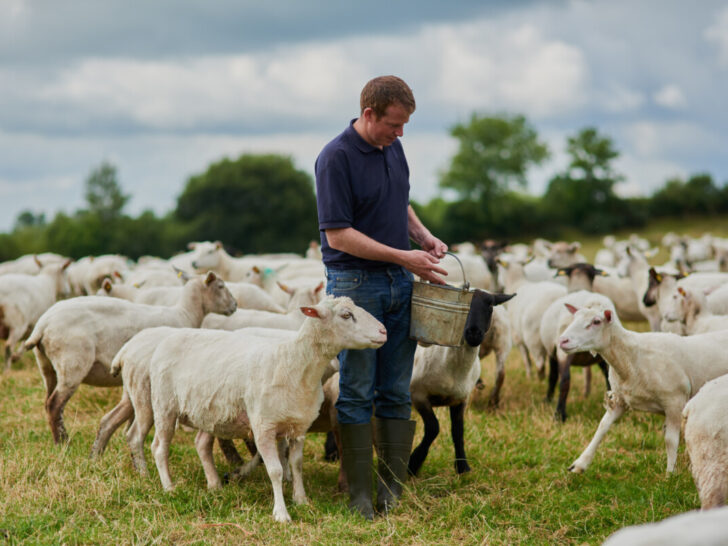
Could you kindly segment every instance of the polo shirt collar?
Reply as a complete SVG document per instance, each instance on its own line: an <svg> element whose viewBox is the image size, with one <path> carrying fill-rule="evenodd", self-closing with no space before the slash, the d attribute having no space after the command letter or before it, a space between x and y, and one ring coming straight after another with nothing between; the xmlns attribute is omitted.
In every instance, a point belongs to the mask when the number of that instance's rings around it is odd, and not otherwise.
<svg viewBox="0 0 728 546"><path fill-rule="evenodd" d="M356 147L363 153L370 153L376 151L383 152L380 148L373 146L364 140L359 134L353 127L354 122L359 118L355 118L350 121L349 127L346 129L348 135L351 139Z"/></svg>

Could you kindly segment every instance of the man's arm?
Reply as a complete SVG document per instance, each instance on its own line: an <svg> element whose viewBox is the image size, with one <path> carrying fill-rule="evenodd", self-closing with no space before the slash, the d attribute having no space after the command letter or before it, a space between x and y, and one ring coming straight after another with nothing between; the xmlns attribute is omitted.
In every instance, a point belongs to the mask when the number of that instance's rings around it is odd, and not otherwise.
<svg viewBox="0 0 728 546"><path fill-rule="evenodd" d="M447 275L447 271L437 266L439 259L432 254L422 250L400 250L378 242L354 228L345 228L329 229L325 230L328 243L334 249L365 259L394 263L404 267L421 278L439 284L445 284L444 280L435 273Z"/></svg>
<svg viewBox="0 0 728 546"><path fill-rule="evenodd" d="M433 236L429 230L420 221L411 205L408 205L408 231L409 237L419 245L424 250L436 258L443 258L448 247L444 242Z"/></svg>

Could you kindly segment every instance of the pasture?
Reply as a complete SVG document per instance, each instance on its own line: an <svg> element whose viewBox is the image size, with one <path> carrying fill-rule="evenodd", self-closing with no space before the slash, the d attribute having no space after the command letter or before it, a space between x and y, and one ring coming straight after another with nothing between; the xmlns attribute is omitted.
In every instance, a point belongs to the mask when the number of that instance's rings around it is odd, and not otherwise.
<svg viewBox="0 0 728 546"><path fill-rule="evenodd" d="M30 353L0 380L0 537L11 543L122 543L167 544L238 543L335 544L359 542L393 544L598 544L613 531L625 525L657 520L700 506L682 443L675 475L666 477L662 417L630 412L614 426L585 475L570 474L566 469L587 444L602 414L603 378L595 372L591 396L583 398L583 371L575 369L568 405L569 418L564 425L553 420L553 406L544 402L546 381L527 379L517 351L511 351L500 409L488 411L484 394L492 383L492 355L482 361L486 390L476 392L466 417L466 447L473 471L460 477L455 473L447 410L436 410L442 429L418 478L408 481L401 506L392 516L369 523L348 514L345 495L336 492L337 464L323 461L323 435L309 435L305 446L304 477L310 504L302 507L290 503L290 487L284 488L293 522L285 526L272 521L272 490L262 465L244 483L227 485L221 490L208 493L191 432L177 431L169 463L177 488L171 495L163 492L147 446L151 479L141 478L134 472L122 432L116 433L101 461L90 461L89 452L100 417L117 402L121 390L82 386L66 408L66 423L71 438L68 447L53 446L43 407L44 388ZM216 461L220 472L228 468L216 447ZM422 437L421 421L418 425L415 441Z"/></svg>
<svg viewBox="0 0 728 546"><path fill-rule="evenodd" d="M122 390L81 386L64 411L70 443L62 447L54 446L43 408L45 390L31 352L0 377L0 542L37 544L236 544L240 543L295 544L385 543L389 544L600 544L609 534L626 525L658 520L700 507L682 438L675 473L667 477L662 417L629 411L610 431L585 475L572 474L566 470L588 444L603 413L604 379L595 367L590 397L583 397L583 369L574 368L567 410L570 418L563 424L553 419L554 403L545 403L546 381L527 377L516 348L509 354L500 408L490 411L485 402L494 377L493 355L482 360L485 389L475 392L466 416L465 443L472 472L459 477L455 472L448 411L442 407L435 410L442 427L418 478L407 481L401 505L393 514L370 523L347 513L347 496L336 491L338 464L323 460L324 435L308 435L305 447L304 480L310 504L302 506L292 504L290 483L283 488L293 523L284 525L272 521L273 494L265 469L260 465L244 482L225 485L220 491L206 491L204 474L194 447L194 432L177 431L170 454L170 469L177 488L173 493L164 493L149 451L150 435L145 446L151 477L143 479L133 470L123 431L116 432L101 460L90 460L89 454L100 418L118 402ZM698 235L709 230L720 236L728 232L706 222L685 230L671 225L677 232ZM602 239L582 240L584 253L591 258ZM658 226L645 235L656 245L667 226ZM221 473L230 469L216 446L216 463ZM647 330L647 323L624 323L630 329ZM422 422L417 414L416 444L422 436ZM241 441L238 446L246 461L249 457ZM665 261L662 253L654 262Z"/></svg>

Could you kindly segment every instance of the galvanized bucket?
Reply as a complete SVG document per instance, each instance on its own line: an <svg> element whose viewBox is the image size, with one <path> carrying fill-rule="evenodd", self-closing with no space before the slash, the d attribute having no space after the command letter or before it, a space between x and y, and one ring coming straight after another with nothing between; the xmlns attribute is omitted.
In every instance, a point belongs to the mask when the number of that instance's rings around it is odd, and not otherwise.
<svg viewBox="0 0 728 546"><path fill-rule="evenodd" d="M463 332L473 294L465 277L465 272L461 262L453 253L446 253L456 258L462 269L464 282L463 287L459 288L448 285L432 284L428 282L414 281L411 303L411 317L409 338L425 343L453 347L459 347L463 341Z"/></svg>

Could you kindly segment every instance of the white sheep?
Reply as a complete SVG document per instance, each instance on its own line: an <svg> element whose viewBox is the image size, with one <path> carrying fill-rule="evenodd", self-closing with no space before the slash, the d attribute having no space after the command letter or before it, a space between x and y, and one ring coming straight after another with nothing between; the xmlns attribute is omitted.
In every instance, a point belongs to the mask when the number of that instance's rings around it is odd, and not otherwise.
<svg viewBox="0 0 728 546"><path fill-rule="evenodd" d="M670 299L664 304L663 319L670 323L678 323L680 327L680 333L684 335L691 335L722 330L728 330L728 315L716 315L711 312L705 295L702 291L677 286Z"/></svg>
<svg viewBox="0 0 728 546"><path fill-rule="evenodd" d="M182 298L177 305L169 307L138 304L119 299L95 296L78 297L56 303L41 316L25 345L28 350L32 347L46 387L45 406L54 440L57 444L68 439L63 420L63 408L81 383L97 386L119 386L122 380L110 375L109 370L113 357L125 342L142 329L157 326L199 327L206 313L215 312L231 314L236 308L235 300L220 279L213 273L193 279L185 285Z"/></svg>
<svg viewBox="0 0 728 546"><path fill-rule="evenodd" d="M47 265L53 262L64 263L69 259L56 253L44 253L23 255L16 259L7 261L0 263L0 275L11 273L16 274L25 274L32 275L36 274L40 271L41 267L38 263L39 260L42 265Z"/></svg>
<svg viewBox="0 0 728 546"><path fill-rule="evenodd" d="M155 433L152 450L164 489L173 490L168 468L168 449L178 420L217 437L233 437L250 427L272 483L274 495L273 517L277 521L291 521L282 495L282 470L275 438L284 437L289 440L295 503L307 503L302 477L303 442L305 433L318 415L323 396L321 377L332 359L343 349L377 348L386 341L386 331L379 321L345 297L329 298L314 306L301 308L308 317L294 340L272 343L271 338L217 330L183 329L164 338L154 353L150 366L151 392ZM219 487L220 482L211 457L211 442L200 442L196 444L210 488ZM136 410L134 393L129 394Z"/></svg>
<svg viewBox="0 0 728 546"><path fill-rule="evenodd" d="M210 329L233 330L249 327L259 327L298 330L305 318L298 309L302 306L314 305L320 301L324 285L322 281L317 286L304 290L292 291L290 310L284 314L254 309L238 309L232 314L228 316L213 313L205 317L202 323L202 328Z"/></svg>
<svg viewBox="0 0 728 546"><path fill-rule="evenodd" d="M728 542L728 507L706 511L695 510L676 515L659 521L630 526L623 528L609 536L601 546L725 546Z"/></svg>
<svg viewBox="0 0 728 546"><path fill-rule="evenodd" d="M12 363L20 358L23 351L16 347L19 342L25 338L42 314L56 302L57 297L67 295L71 292L66 275L67 266L71 263L70 259L63 262L53 261L44 265L38 259L36 264L41 270L36 274L8 273L0 276L0 340L5 340L5 365L8 370Z"/></svg>
<svg viewBox="0 0 728 546"><path fill-rule="evenodd" d="M728 353L725 333L720 332L684 337L669 333L646 332L642 333L626 330L619 321L611 301L604 297L599 297L583 308L567 307L574 315L573 321L560 337L559 346L566 353L593 351L602 356L609 366L609 380L611 389L606 395L606 411L591 442L569 469L574 472L584 472L593 458L598 446L610 427L628 408L665 415L665 442L667 454L667 473L674 471L680 434L681 412L687 402L705 382L728 372Z"/></svg>
<svg viewBox="0 0 728 546"><path fill-rule="evenodd" d="M494 307L511 299L516 294L493 294L475 289L463 333L464 343L458 347L432 346L425 347L418 345L415 354L410 389L412 404L423 420L425 430L423 438L418 446L413 450L409 460L408 469L413 476L418 473L428 453L429 449L439 432L439 423L432 408L438 406L448 406L450 411L452 436L455 452L455 467L458 474L470 471L464 448L464 413L467 403L481 372L479 353L480 346L491 324Z"/></svg>
<svg viewBox="0 0 728 546"><path fill-rule="evenodd" d="M728 495L728 419L728 374L706 383L686 405L682 413L686 447L690 459L693 478L697 488L701 502L701 508L704 510L724 505Z"/></svg>
<svg viewBox="0 0 728 546"><path fill-rule="evenodd" d="M545 363L547 355L540 338L540 331L541 317L551 303L568 292L566 286L550 281L530 282L525 279L524 260L507 260L501 256L498 260L498 264L505 271L498 277L504 279L504 292L509 293L518 293L519 297L512 300L506 306L510 321L513 343L520 351L526 371L527 377L531 378L531 366L535 366L538 376L542 378L545 374Z"/></svg>

